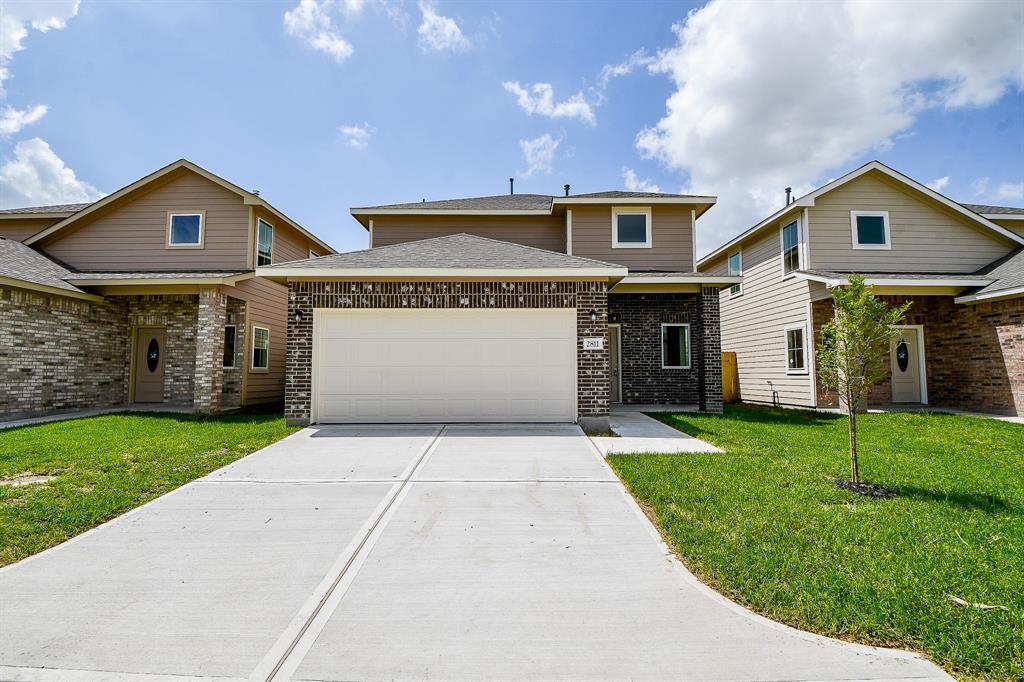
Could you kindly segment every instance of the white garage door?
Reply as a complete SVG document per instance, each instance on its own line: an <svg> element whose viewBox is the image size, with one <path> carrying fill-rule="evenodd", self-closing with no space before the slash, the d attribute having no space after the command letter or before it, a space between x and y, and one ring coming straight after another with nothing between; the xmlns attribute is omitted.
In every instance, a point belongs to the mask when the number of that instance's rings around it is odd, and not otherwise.
<svg viewBox="0 0 1024 682"><path fill-rule="evenodd" d="M576 309L537 309L337 310L319 309L315 311L313 401L315 422L453 422L532 421L564 422L575 420L576 352Z"/></svg>

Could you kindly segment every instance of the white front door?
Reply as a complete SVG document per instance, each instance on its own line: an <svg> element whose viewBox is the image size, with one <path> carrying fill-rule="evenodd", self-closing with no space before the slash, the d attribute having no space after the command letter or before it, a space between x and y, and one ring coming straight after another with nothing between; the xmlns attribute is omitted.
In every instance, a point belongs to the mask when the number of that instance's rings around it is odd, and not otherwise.
<svg viewBox="0 0 1024 682"><path fill-rule="evenodd" d="M576 364L576 309L378 309L356 310L316 309L315 316L313 386L313 420L321 423L342 422L575 422Z"/></svg>
<svg viewBox="0 0 1024 682"><path fill-rule="evenodd" d="M922 392L923 377L922 372L923 363L921 329L916 327L899 327L900 335L893 341L890 352L892 403L921 403L925 402Z"/></svg>

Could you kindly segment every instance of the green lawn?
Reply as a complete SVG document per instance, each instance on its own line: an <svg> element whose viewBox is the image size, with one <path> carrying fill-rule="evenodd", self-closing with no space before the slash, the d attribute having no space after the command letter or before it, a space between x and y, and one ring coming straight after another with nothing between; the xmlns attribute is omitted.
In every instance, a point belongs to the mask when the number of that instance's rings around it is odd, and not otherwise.
<svg viewBox="0 0 1024 682"><path fill-rule="evenodd" d="M895 489L900 497L890 501L872 501L836 488L829 477L848 477L847 424L844 417L803 411L731 407L722 415L685 414L655 415L670 425L725 448L726 455L616 455L608 458L635 496L652 512L663 534L691 570L722 593L771 618L812 631L849 640L919 650L958 676L981 679L1024 679L1024 426L979 418L923 413L870 414L859 419L862 478ZM1009 611L957 607L947 599L951 594L972 602L1009 607Z"/></svg>
<svg viewBox="0 0 1024 682"><path fill-rule="evenodd" d="M6 565L59 543L275 441L298 429L287 427L282 417L274 415L237 415L207 418L165 413L124 413L0 430L0 480L26 473L55 476L46 482L20 486L0 485L0 565Z"/></svg>

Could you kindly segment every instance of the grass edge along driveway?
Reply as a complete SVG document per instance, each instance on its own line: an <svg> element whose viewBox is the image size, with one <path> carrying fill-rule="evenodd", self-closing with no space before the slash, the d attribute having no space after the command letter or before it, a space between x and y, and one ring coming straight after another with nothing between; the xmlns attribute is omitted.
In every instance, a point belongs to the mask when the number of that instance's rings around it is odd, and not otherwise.
<svg viewBox="0 0 1024 682"><path fill-rule="evenodd" d="M0 566L7 565L56 545L295 432L298 428L286 426L282 416L267 414L240 414L210 417L171 413L135 413L125 412L0 430L0 480L27 474L53 478L28 485L0 485Z"/></svg>
<svg viewBox="0 0 1024 682"><path fill-rule="evenodd" d="M729 406L723 415L691 413L651 415L674 427L726 449L725 455L615 455L607 458L638 501L652 513L664 537L693 572L723 594L770 618L821 634L874 645L907 648L923 652L953 674L968 679L1024 679L1024 439L1024 427L994 420L932 413L868 414L860 422L862 478L897 490L898 499L875 502L836 488L829 478L849 477L845 417L820 412ZM977 603L1004 605L1010 610L983 610L951 604L950 594Z"/></svg>

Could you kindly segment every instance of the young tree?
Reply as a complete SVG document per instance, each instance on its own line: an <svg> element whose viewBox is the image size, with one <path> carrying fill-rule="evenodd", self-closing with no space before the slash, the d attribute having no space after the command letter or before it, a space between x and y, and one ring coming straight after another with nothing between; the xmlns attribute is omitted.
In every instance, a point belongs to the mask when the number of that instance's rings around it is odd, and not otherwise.
<svg viewBox="0 0 1024 682"><path fill-rule="evenodd" d="M898 307L891 307L875 296L862 275L849 275L849 285L832 290L835 313L833 319L823 327L817 362L818 372L824 386L837 391L841 405L847 410L849 421L849 441L852 483L859 483L857 439L857 414L865 405L870 389L887 375L884 360L892 342L901 333L893 326L900 323L910 306L910 301Z"/></svg>

